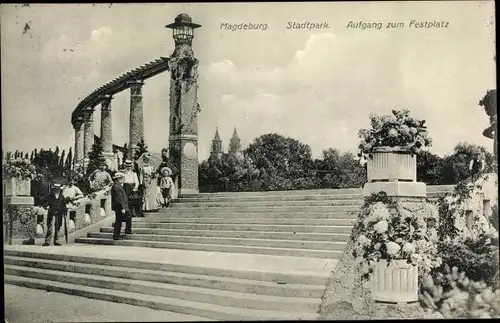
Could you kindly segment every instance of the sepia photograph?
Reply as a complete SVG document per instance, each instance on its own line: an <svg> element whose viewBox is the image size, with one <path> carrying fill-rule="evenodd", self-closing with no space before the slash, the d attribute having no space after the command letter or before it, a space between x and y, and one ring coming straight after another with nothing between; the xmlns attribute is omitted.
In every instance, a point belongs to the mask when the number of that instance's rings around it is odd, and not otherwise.
<svg viewBox="0 0 500 323"><path fill-rule="evenodd" d="M498 182L495 2L472 1L236 2L0 4L4 308L5 323L56 322L152 322L431 319L500 318Z"/></svg>

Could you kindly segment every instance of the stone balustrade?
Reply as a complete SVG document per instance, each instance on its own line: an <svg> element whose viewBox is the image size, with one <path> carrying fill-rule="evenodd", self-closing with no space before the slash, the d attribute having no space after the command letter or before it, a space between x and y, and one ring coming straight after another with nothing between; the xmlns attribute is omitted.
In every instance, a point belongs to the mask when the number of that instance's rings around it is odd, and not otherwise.
<svg viewBox="0 0 500 323"><path fill-rule="evenodd" d="M104 199L93 199L86 197L82 199L76 210L76 213L73 220L75 225L71 230L69 226L70 214L68 211L67 223L68 227L68 234L74 233L80 230L97 223L110 216L114 216L114 213L111 209L111 196L109 195ZM4 232L5 242L9 241L10 232L8 231L12 230L12 238L14 241L19 240L23 240L31 238L44 238L47 231L47 214L45 211L45 214L37 219L34 218L26 223L21 223L15 220L12 224L12 229L9 228L8 224L4 222ZM60 240L64 242L64 225L62 225L60 231ZM90 222L85 221L85 213L88 213L90 218ZM103 206L105 211L105 218L101 214L101 206ZM37 232L37 226L39 225L43 228L43 232Z"/></svg>

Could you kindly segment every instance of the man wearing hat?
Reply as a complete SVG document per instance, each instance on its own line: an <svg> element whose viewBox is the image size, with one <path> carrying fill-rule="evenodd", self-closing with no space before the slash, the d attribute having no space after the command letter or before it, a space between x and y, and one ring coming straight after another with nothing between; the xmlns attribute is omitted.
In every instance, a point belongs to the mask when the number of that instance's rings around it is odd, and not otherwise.
<svg viewBox="0 0 500 323"><path fill-rule="evenodd" d="M137 173L133 169L134 163L130 160L126 160L124 165L126 170L123 172L124 176L124 182L123 187L125 191L128 198L129 203L129 207L132 217L136 216L141 214L140 205L140 197L138 189L139 189L139 181Z"/></svg>
<svg viewBox="0 0 500 323"><path fill-rule="evenodd" d="M120 233L123 221L126 223L125 234L132 234L132 220L129 208L129 203L125 191L123 187L124 179L124 173L116 172L113 178L115 182L114 183L111 189L112 209L115 213L115 220L114 229L113 240L121 240Z"/></svg>
<svg viewBox="0 0 500 323"><path fill-rule="evenodd" d="M58 233L61 227L63 219L67 212L66 204L66 200L61 192L61 188L62 188L60 184L54 184L52 187L52 191L48 198L47 229L46 237L43 246L49 246L53 238L54 246L62 246L58 242Z"/></svg>

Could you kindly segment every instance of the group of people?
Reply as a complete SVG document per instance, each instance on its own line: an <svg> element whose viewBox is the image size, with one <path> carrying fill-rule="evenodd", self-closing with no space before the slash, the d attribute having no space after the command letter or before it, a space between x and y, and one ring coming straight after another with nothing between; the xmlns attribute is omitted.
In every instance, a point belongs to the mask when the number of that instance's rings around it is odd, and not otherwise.
<svg viewBox="0 0 500 323"><path fill-rule="evenodd" d="M168 207L172 198L172 193L174 186L172 167L168 159L168 152L165 148L162 152L162 161L158 168L151 161L150 153L144 153L140 158L140 165L130 160L125 161L122 169L112 175L107 169L107 165L104 159L99 161L98 168L88 176L89 199L97 199L101 201L101 213L105 213L104 206L106 195L111 193L111 209L115 211L116 219L113 240L121 239L120 234L122 223L126 222L125 234L131 234L132 217L144 217L144 211L154 211L162 207ZM84 197L83 192L75 185L83 178L83 174L77 171L70 176L68 185L52 184L44 178L39 180L38 194L35 194L36 204L47 209L47 229L44 246L48 246L53 239L54 246L60 246L58 239L59 230L64 222L63 218L69 215L72 220L76 215L76 208ZM30 239L26 244L34 244L34 240Z"/></svg>

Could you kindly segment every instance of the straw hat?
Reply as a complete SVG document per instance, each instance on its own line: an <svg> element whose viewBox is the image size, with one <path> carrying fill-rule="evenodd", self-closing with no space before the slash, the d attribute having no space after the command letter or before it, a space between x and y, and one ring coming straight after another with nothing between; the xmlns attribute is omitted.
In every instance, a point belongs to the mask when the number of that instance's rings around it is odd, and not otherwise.
<svg viewBox="0 0 500 323"><path fill-rule="evenodd" d="M130 160L126 160L124 164L126 165L124 166L133 166L133 162Z"/></svg>
<svg viewBox="0 0 500 323"><path fill-rule="evenodd" d="M120 172L116 172L113 176L113 179L123 178L124 177L124 173Z"/></svg>
<svg viewBox="0 0 500 323"><path fill-rule="evenodd" d="M168 167L162 167L160 171L163 175L164 174L166 173L167 176L170 176L172 174L172 170Z"/></svg>

